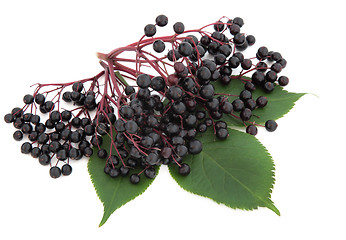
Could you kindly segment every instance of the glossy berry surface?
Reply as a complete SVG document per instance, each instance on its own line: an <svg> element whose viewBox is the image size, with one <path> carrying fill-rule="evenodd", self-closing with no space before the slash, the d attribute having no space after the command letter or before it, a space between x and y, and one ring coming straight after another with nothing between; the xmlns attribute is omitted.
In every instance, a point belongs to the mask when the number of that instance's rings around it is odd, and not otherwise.
<svg viewBox="0 0 346 240"><path fill-rule="evenodd" d="M59 178L61 175L61 169L59 167L55 166L54 166L50 168L49 172L51 177L54 178Z"/></svg>
<svg viewBox="0 0 346 240"><path fill-rule="evenodd" d="M265 127L267 131L272 132L276 130L278 125L274 120L269 120L265 122Z"/></svg>

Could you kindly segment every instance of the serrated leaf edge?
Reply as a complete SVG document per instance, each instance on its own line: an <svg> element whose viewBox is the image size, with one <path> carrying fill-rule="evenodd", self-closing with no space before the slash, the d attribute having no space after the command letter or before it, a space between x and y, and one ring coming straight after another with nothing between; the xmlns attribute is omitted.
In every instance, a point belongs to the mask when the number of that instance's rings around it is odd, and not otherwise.
<svg viewBox="0 0 346 240"><path fill-rule="evenodd" d="M273 203L270 198L275 182L275 165L272 157L269 152L266 148L257 138L253 136L258 143L262 146L264 150L270 158L273 164L273 168L271 169L272 177L273 180L271 186L269 190L269 196L268 201L264 200L261 198L259 198L266 205L252 208L234 207L229 204L218 201L208 196L202 194L198 194L191 191L183 187L177 180L172 173L173 170L171 166L168 167L170 174L172 177L180 187L186 191L195 195L196 195L208 198L219 204L222 204L233 209L238 209L250 211L253 210L258 209L258 207L266 207L271 210L279 216L281 215L279 210L277 209ZM245 134L247 133L245 133L232 128L233 131L241 132ZM248 188L244 188L247 190L253 195L252 191L249 191ZM257 199L259 197L256 195ZM232 178L234 178L233 175ZM243 186L243 184L240 185Z"/></svg>
<svg viewBox="0 0 346 240"><path fill-rule="evenodd" d="M99 227L103 226L111 215L118 209L123 206L129 202L133 200L144 193L153 182L156 178L156 177L159 172L160 166L158 166L157 171L157 173L155 177L145 189L137 195L132 198L125 203L124 203L117 208L112 211L109 215L110 216L105 217L105 208L106 210L105 202L101 199L99 191L96 189L94 179L91 174L90 171L90 162L91 162L90 158L89 158L87 166L88 172L92 183L96 193L99 199L102 203L103 207L103 216L99 224Z"/></svg>

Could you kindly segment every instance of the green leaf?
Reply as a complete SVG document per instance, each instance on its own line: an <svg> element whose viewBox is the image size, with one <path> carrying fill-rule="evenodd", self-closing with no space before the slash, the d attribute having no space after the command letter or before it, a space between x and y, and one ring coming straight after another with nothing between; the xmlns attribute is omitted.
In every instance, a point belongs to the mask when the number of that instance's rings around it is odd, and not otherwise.
<svg viewBox="0 0 346 240"><path fill-rule="evenodd" d="M253 94L253 99L256 100L260 96L266 96L268 100L268 104L263 108L258 108L253 111L253 115L249 121L259 124L265 123L268 120L275 120L281 117L290 111L293 107L296 101L306 93L294 93L286 91L282 87L277 85L272 93L268 93L264 92L261 87L257 87ZM244 84L241 80L237 79L233 79L229 85L224 85L218 81L213 83L215 89L215 93L221 93L234 95L238 95L244 88ZM239 119L233 116L229 115L223 115L225 116L221 119L226 122L230 125L240 126L244 126L243 122ZM231 102L238 97L232 96L228 98ZM247 76L242 78L250 80ZM236 112L235 115L240 116Z"/></svg>
<svg viewBox="0 0 346 240"><path fill-rule="evenodd" d="M178 174L178 165L170 165L169 168L171 175L182 188L192 193L210 198L218 203L222 203L232 208L237 208L247 210L257 209L259 207L267 207L279 215L281 214L270 199L272 189L274 182L274 164L272 159L265 147L253 136L236 130L230 129L230 135L228 139L223 141L215 140L214 134L209 131L199 138L203 144L203 150L200 154L194 155L189 155L184 158L184 162L190 165L191 171L189 175L184 177Z"/></svg>
<svg viewBox="0 0 346 240"><path fill-rule="evenodd" d="M114 179L104 173L105 160L97 157L97 154L93 154L90 158L88 162L88 170L93 184L95 188L96 192L104 207L104 214L99 226L103 225L114 211L119 208L123 205L132 200L145 191L153 181L155 179L149 179L141 175L141 181L137 184L131 184L129 180L129 176L125 177L118 177ZM101 147L105 149L110 149L110 137L104 135L103 140L103 144ZM159 167L157 167L156 171L158 174ZM98 151L94 148L94 152ZM114 148L112 152L116 152Z"/></svg>

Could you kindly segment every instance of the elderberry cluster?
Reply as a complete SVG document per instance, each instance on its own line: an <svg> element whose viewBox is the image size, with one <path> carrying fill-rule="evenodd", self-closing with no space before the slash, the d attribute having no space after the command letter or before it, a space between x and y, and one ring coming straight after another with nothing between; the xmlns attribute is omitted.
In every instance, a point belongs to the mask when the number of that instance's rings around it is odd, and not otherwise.
<svg viewBox="0 0 346 240"><path fill-rule="evenodd" d="M50 175L54 178L71 173L70 160L79 160L84 156L89 157L95 152L105 163L104 172L112 178L127 176L132 184L138 184L142 176L153 179L156 175L156 166L172 164L178 166L178 172L183 176L187 176L191 170L189 165L183 159L189 154L198 154L203 150L203 145L199 138L210 129L218 140L226 140L231 134L224 117L226 116L242 122L246 127L246 133L257 135L259 125L255 120L260 117L252 113L255 109L267 107L269 101L265 94L271 94L277 85L286 86L290 80L285 76L278 76L287 63L279 52L269 51L264 45L258 49L256 56L245 57L243 53L247 48L255 44L255 36L240 32L245 22L239 17L209 24L213 29L212 34L203 30L206 26L201 29L186 31L183 22L176 22L173 26L174 35L170 37L154 37L158 28L168 25L168 18L164 15L159 15L153 24L145 25L144 35L139 42L113 51L108 55L100 54L101 64L105 70L92 78L61 85L56 96L50 100L46 99L49 92L24 95L24 108L15 108L5 116L5 121L14 125L17 129L13 136L15 140L22 140L25 134L30 140L22 144L21 151L38 159L42 165L50 165ZM214 84L231 85L233 81L240 81L243 85L241 91L233 95L216 91ZM136 51L136 59L117 58L121 51ZM116 75L116 71L132 75L129 79L135 80L136 84L129 84ZM273 120L266 120L264 127L271 132L276 130L278 124ZM157 54L162 56L151 60L146 57L147 51L141 51L148 46ZM60 111L60 98L67 103L71 103L76 109ZM139 66L147 62L156 72L152 74L143 72ZM136 68L132 69L119 63L119 61L136 62ZM49 113L44 123L36 113L37 108L42 114ZM90 88L86 91L85 82L91 82ZM72 91L64 91L65 87L72 85ZM100 76L105 76L104 84L100 84ZM103 144L105 137L111 144ZM172 49L165 49L168 42ZM57 160L56 164L52 164L53 157ZM196 37L193 32L199 33L200 38ZM58 162L63 162L63 167L59 167ZM170 67L171 73L166 69Z"/></svg>
<svg viewBox="0 0 346 240"><path fill-rule="evenodd" d="M50 165L50 176L57 179L61 174L66 176L71 174L72 168L70 164L70 160L80 160L83 156L90 157L93 153L93 147L102 144L102 139L101 135L105 134L102 124L97 125L96 121L92 122L88 117L73 116L72 112L68 110L59 111L54 109L56 105L53 101L47 100L44 94L38 93L34 95L29 94L25 95L23 99L26 107L20 108L16 107L10 113L5 115L4 119L6 123L12 123L17 130L13 133L13 138L18 141L22 140L26 135L28 140L21 145L21 152L24 154L31 154L32 158L37 158L41 165ZM67 91L62 94L62 99L66 102L72 102L77 106L82 106L90 110L94 110L97 105L95 99L95 93L92 92L82 93L84 83L76 82L72 85L72 91ZM49 113L46 120L42 122L40 116L31 112L24 112L23 108L28 110L32 107L38 108L42 114ZM64 164L61 168L57 165L60 161ZM56 164L52 164L52 159L56 159ZM115 117L115 115L110 113L109 118Z"/></svg>

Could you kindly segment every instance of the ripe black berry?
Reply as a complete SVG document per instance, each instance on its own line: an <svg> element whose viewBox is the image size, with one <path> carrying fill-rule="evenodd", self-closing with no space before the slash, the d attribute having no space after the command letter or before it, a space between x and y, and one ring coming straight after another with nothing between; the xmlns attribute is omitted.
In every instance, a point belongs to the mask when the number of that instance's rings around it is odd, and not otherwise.
<svg viewBox="0 0 346 240"><path fill-rule="evenodd" d="M237 68L240 64L241 62L239 58L235 56L233 56L230 58L229 59L228 63L230 68Z"/></svg>
<svg viewBox="0 0 346 240"><path fill-rule="evenodd" d="M236 35L236 34L240 33L240 29L239 25L235 24L231 25L229 27L230 32L232 35Z"/></svg>
<svg viewBox="0 0 346 240"><path fill-rule="evenodd" d="M199 68L198 69L196 74L198 79L201 83L203 83L209 80L211 76L211 72L210 71L207 67L203 66Z"/></svg>
<svg viewBox="0 0 346 240"><path fill-rule="evenodd" d="M24 121L25 122L30 122L31 118L33 114L31 113L26 113L24 114L23 114L22 118Z"/></svg>
<svg viewBox="0 0 346 240"><path fill-rule="evenodd" d="M265 127L267 131L272 132L276 130L278 125L274 120L269 120L265 122Z"/></svg>
<svg viewBox="0 0 346 240"><path fill-rule="evenodd" d="M172 108L173 112L176 114L181 115L185 112L186 108L185 104L183 102L177 101L173 103Z"/></svg>
<svg viewBox="0 0 346 240"><path fill-rule="evenodd" d="M256 102L255 100L251 98L252 99L249 99L245 100L244 105L245 103L245 107L251 109L249 110L253 110L255 109L257 105L256 106Z"/></svg>
<svg viewBox="0 0 346 240"><path fill-rule="evenodd" d="M42 94L37 94L35 97L35 101L38 105L42 105L45 101L45 96Z"/></svg>
<svg viewBox="0 0 346 240"><path fill-rule="evenodd" d="M182 97L183 93L182 89L176 86L173 86L169 88L166 94L167 99L178 100Z"/></svg>
<svg viewBox="0 0 346 240"><path fill-rule="evenodd" d="M72 167L68 164L64 164L61 169L62 174L65 176L66 176L70 175L72 171Z"/></svg>
<svg viewBox="0 0 346 240"><path fill-rule="evenodd" d="M162 27L167 25L168 21L168 20L167 16L163 15L159 15L159 17L158 15L155 21L158 26Z"/></svg>
<svg viewBox="0 0 346 240"><path fill-rule="evenodd" d="M49 145L49 150L54 153L57 153L62 147L61 143L57 141L52 141Z"/></svg>
<svg viewBox="0 0 346 240"><path fill-rule="evenodd" d="M268 49L265 47L263 46L259 48L257 52L256 56L258 60L265 60L267 58L269 50L268 52Z"/></svg>
<svg viewBox="0 0 346 240"><path fill-rule="evenodd" d="M50 171L50 176L53 178L59 178L61 175L61 171L59 167L55 166L53 166L52 168L51 166L49 173Z"/></svg>
<svg viewBox="0 0 346 240"><path fill-rule="evenodd" d="M252 114L252 111L248 108L244 108L240 113L240 117L243 121L247 121L251 118Z"/></svg>
<svg viewBox="0 0 346 240"><path fill-rule="evenodd" d="M120 169L120 174L123 176L127 176L129 174L130 170L130 168L124 166L120 166L119 171Z"/></svg>
<svg viewBox="0 0 346 240"><path fill-rule="evenodd" d="M156 29L155 25L151 24L147 24L144 29L144 33L147 37L151 37L155 35L156 31Z"/></svg>
<svg viewBox="0 0 346 240"><path fill-rule="evenodd" d="M154 165L158 164L160 160L159 155L153 152L152 152L150 153L149 153L147 157L146 156L145 160L149 165Z"/></svg>
<svg viewBox="0 0 346 240"><path fill-rule="evenodd" d="M241 67L245 70L249 70L252 66L252 61L249 59L243 59L245 60L241 62Z"/></svg>
<svg viewBox="0 0 346 240"><path fill-rule="evenodd" d="M232 103L231 103L227 101L223 103L221 109L223 112L223 113L228 114L232 113L233 109L233 107Z"/></svg>
<svg viewBox="0 0 346 240"><path fill-rule="evenodd" d="M214 60L217 65L221 65L225 63L226 61L226 57L225 55L220 53L221 54L217 54L214 56Z"/></svg>
<svg viewBox="0 0 346 240"><path fill-rule="evenodd" d="M144 173L146 177L151 179L155 178L156 174L156 172L155 168L151 167L147 168L144 172Z"/></svg>
<svg viewBox="0 0 346 240"><path fill-rule="evenodd" d="M63 110L65 111L61 112L61 117L62 121L69 121L71 119L72 115L71 111L67 110Z"/></svg>
<svg viewBox="0 0 346 240"><path fill-rule="evenodd" d="M282 86L286 86L289 82L289 78L285 76L280 76L278 80L279 85Z"/></svg>
<svg viewBox="0 0 346 240"><path fill-rule="evenodd" d="M266 106L268 102L267 97L263 96L261 96L256 99L256 103L258 107L262 108Z"/></svg>
<svg viewBox="0 0 346 240"><path fill-rule="evenodd" d="M7 123L12 123L15 119L15 118L10 112L8 115L7 113L4 117L4 121Z"/></svg>
<svg viewBox="0 0 346 240"><path fill-rule="evenodd" d="M49 137L46 133L42 133L37 136L37 140L39 144L44 144L48 142L49 138Z"/></svg>
<svg viewBox="0 0 346 240"><path fill-rule="evenodd" d="M268 93L272 92L274 89L275 85L271 82L265 82L263 86L263 89Z"/></svg>
<svg viewBox="0 0 346 240"><path fill-rule="evenodd" d="M135 90L133 86L126 86L125 89L125 93L128 97L129 96L134 93L135 93Z"/></svg>
<svg viewBox="0 0 346 240"><path fill-rule="evenodd" d="M34 124L35 125L39 124L40 122L40 116L38 115L32 115L30 119L30 122Z"/></svg>
<svg viewBox="0 0 346 240"><path fill-rule="evenodd" d="M204 85L201 87L199 92L201 97L205 99L212 99L214 95L215 92L214 87L212 84L206 84L208 85Z"/></svg>
<svg viewBox="0 0 346 240"><path fill-rule="evenodd" d="M190 141L188 145L188 147L189 153L193 154L197 154L201 152L203 147L202 148L202 144L199 140L195 139L195 140Z"/></svg>
<svg viewBox="0 0 346 240"><path fill-rule="evenodd" d="M277 73L273 71L268 71L265 76L265 79L269 82L275 82L277 78Z"/></svg>
<svg viewBox="0 0 346 240"><path fill-rule="evenodd" d="M100 123L96 128L97 133L101 135L101 136L106 135L109 131L110 130L108 125L104 123Z"/></svg>
<svg viewBox="0 0 346 240"><path fill-rule="evenodd" d="M189 42L183 42L179 45L178 49L179 53L183 56L185 56L185 57L190 55L191 53L192 55L193 48Z"/></svg>
<svg viewBox="0 0 346 240"><path fill-rule="evenodd" d="M237 112L240 112L244 107L244 102L240 99L236 99L232 102L233 108L233 110Z"/></svg>
<svg viewBox="0 0 346 240"><path fill-rule="evenodd" d="M44 165L48 165L50 163L51 159L49 155L47 154L42 154L38 157L40 158L38 159L40 164L46 166Z"/></svg>
<svg viewBox="0 0 346 240"><path fill-rule="evenodd" d="M257 72L254 72L251 78L253 84L258 85L262 85L265 81L265 77L264 73L260 71L255 71Z"/></svg>
<svg viewBox="0 0 346 240"><path fill-rule="evenodd" d="M251 46L255 44L256 40L254 36L252 35L248 35L246 38L247 41L249 46Z"/></svg>
<svg viewBox="0 0 346 240"><path fill-rule="evenodd" d="M131 134L133 134L137 133L138 127L137 123L135 122L136 121L130 120L126 122L125 127L126 131Z"/></svg>
<svg viewBox="0 0 346 240"><path fill-rule="evenodd" d="M248 90L244 90L240 93L239 98L244 101L248 99L252 98L252 93Z"/></svg>
<svg viewBox="0 0 346 240"><path fill-rule="evenodd" d="M34 102L34 97L30 94L28 94L23 97L23 102L26 104L30 104Z"/></svg>
<svg viewBox="0 0 346 240"><path fill-rule="evenodd" d="M23 133L19 130L18 130L14 132L13 137L16 141L19 141L23 139Z"/></svg>
<svg viewBox="0 0 346 240"><path fill-rule="evenodd" d="M72 86L72 90L76 92L81 92L83 88L83 83L81 82L75 82Z"/></svg>
<svg viewBox="0 0 346 240"><path fill-rule="evenodd" d="M188 164L185 163L181 164L181 165L178 170L178 173L183 176L185 176L189 175L190 171L190 166Z"/></svg>
<svg viewBox="0 0 346 240"><path fill-rule="evenodd" d="M132 174L130 177L130 182L133 184L138 184L140 181L140 176L137 174Z"/></svg>
<svg viewBox="0 0 346 240"><path fill-rule="evenodd" d="M277 73L280 73L281 72L283 67L282 66L280 63L275 63L271 66L271 70Z"/></svg>
<svg viewBox="0 0 346 240"><path fill-rule="evenodd" d="M185 28L184 24L181 22L177 22L173 25L173 29L176 34L180 34L184 32Z"/></svg>
<svg viewBox="0 0 346 240"><path fill-rule="evenodd" d="M109 176L112 176L110 177L115 178L119 176L120 174L120 170L117 168L112 168L109 170L109 174L108 172Z"/></svg>
<svg viewBox="0 0 346 240"><path fill-rule="evenodd" d="M223 140L227 139L227 138L229 134L227 129L225 128L220 128L216 130L216 137L221 140Z"/></svg>
<svg viewBox="0 0 346 240"><path fill-rule="evenodd" d="M254 125L249 125L248 127L247 125L246 132L247 133L252 135L256 135L258 131L257 127Z"/></svg>
<svg viewBox="0 0 346 240"><path fill-rule="evenodd" d="M158 39L159 40L155 40L155 42L153 44L153 48L155 52L160 53L164 51L165 49L165 44L162 40Z"/></svg>
<svg viewBox="0 0 346 240"><path fill-rule="evenodd" d="M99 158L103 159L107 158L108 154L106 150L101 148L101 149L98 150L97 155Z"/></svg>
<svg viewBox="0 0 346 240"><path fill-rule="evenodd" d="M121 119L117 119L114 124L114 126L116 130L116 131L120 132L124 132L126 130L125 127L125 122Z"/></svg>
<svg viewBox="0 0 346 240"><path fill-rule="evenodd" d="M29 154L31 152L32 148L32 144L28 142L26 142L22 144L21 148L21 152L24 154Z"/></svg>
<svg viewBox="0 0 346 240"><path fill-rule="evenodd" d="M31 156L34 158L38 158L41 154L41 149L38 147L34 147L33 149L32 147Z"/></svg>
<svg viewBox="0 0 346 240"><path fill-rule="evenodd" d="M64 149L59 150L56 154L56 157L57 159L62 161L66 160L68 155L66 150Z"/></svg>

